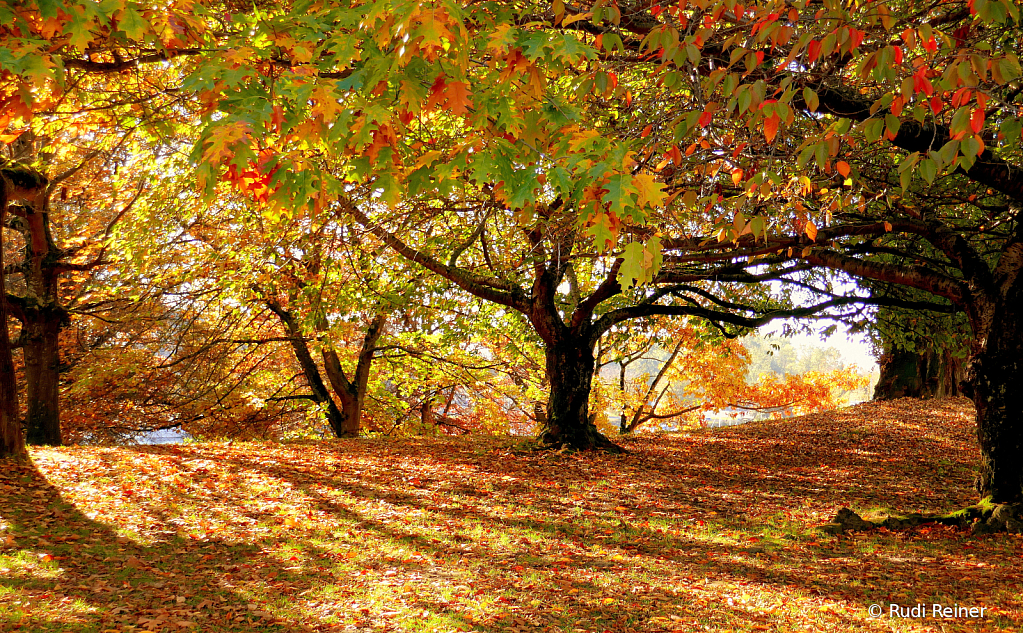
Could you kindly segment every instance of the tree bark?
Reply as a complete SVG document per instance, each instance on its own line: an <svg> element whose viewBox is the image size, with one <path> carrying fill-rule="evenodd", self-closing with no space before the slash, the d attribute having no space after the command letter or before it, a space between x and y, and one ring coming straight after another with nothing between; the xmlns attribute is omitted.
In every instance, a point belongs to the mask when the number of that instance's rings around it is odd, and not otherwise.
<svg viewBox="0 0 1023 633"><path fill-rule="evenodd" d="M616 453L624 452L621 448L603 436L593 423L594 418L589 411L589 399L595 361L589 337L577 336L566 336L563 341L545 346L546 370L550 388L546 419L541 431L541 441L546 445L582 450L600 449Z"/></svg>
<svg viewBox="0 0 1023 633"><path fill-rule="evenodd" d="M332 347L325 345L323 353L324 365L331 386L341 403L341 437L353 437L361 434L361 418L366 396L372 363L379 339L386 323L386 314L378 313L368 326L360 351L355 371L351 380L345 375L336 352Z"/></svg>
<svg viewBox="0 0 1023 633"><path fill-rule="evenodd" d="M25 310L26 319L23 325L22 338L24 346L27 409L26 424L28 430L27 439L28 444L62 446L59 403L59 334L66 317L63 310L50 306Z"/></svg>
<svg viewBox="0 0 1023 633"><path fill-rule="evenodd" d="M31 206L22 208L18 215L25 214L24 219L39 214L40 224L45 230L43 235L26 235L26 253L30 257L41 249L47 249L54 244L49 238L48 217L45 212L47 177L37 170L19 163L0 160L0 456L22 454L26 450L22 425L19 420L18 396L8 326L8 306L6 288L5 264L2 256L9 204L15 200L24 200ZM36 288L31 283L36 280L27 274L26 283L31 294ZM23 230L26 225L19 216L19 230ZM56 275L53 275L54 298L56 287Z"/></svg>
<svg viewBox="0 0 1023 633"><path fill-rule="evenodd" d="M887 400L905 397L920 398L938 398L959 396L963 394L960 384L965 378L964 364L947 350L925 349L921 351L910 352L892 345L887 345L880 362L880 377L874 389L873 400Z"/></svg>
<svg viewBox="0 0 1023 633"><path fill-rule="evenodd" d="M289 337L289 342L311 391L310 401L326 406L325 413L329 425L335 436L342 437L344 432L344 415L338 407L331 395L307 346L298 323L292 314L273 299L265 299L264 303L281 321L284 325Z"/></svg>
<svg viewBox="0 0 1023 633"><path fill-rule="evenodd" d="M58 446L62 444L59 403L59 334L66 320L66 312L60 304L59 281L61 272L60 263L65 253L55 243L50 230L48 201L42 197L33 204L16 208L17 216L11 224L22 233L26 244L25 258L20 267L25 283L26 293L22 300L18 317L22 320L25 362L26 394L28 411L26 419L27 443Z"/></svg>
<svg viewBox="0 0 1023 633"><path fill-rule="evenodd" d="M977 482L978 491L984 496L990 496L994 503L1023 503L1023 420L1018 390L1023 374L1023 276L1018 273L1014 284L995 305L990 322L990 329L982 336L979 350L973 355L968 371L968 388L976 409L977 433L981 451L981 467Z"/></svg>
<svg viewBox="0 0 1023 633"><path fill-rule="evenodd" d="M8 313L6 295L6 276L4 270L5 265L3 260L5 223L9 193L7 178L0 172L0 457L23 454L25 450L25 442L21 423L18 418L18 398L11 344L8 328Z"/></svg>

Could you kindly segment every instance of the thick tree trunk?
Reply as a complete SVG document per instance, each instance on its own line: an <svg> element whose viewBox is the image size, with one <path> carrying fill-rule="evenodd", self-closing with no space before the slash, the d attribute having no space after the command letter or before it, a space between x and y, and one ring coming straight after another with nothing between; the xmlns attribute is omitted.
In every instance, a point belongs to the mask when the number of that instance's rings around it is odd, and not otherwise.
<svg viewBox="0 0 1023 633"><path fill-rule="evenodd" d="M25 310L26 321L23 325L23 332L27 405L27 443L35 445L62 446L59 404L59 335L64 319L63 310L47 308Z"/></svg>
<svg viewBox="0 0 1023 633"><path fill-rule="evenodd" d="M982 495L991 497L994 503L1023 503L1023 406L1018 388L1023 375L1023 274L1018 280L995 308L989 331L982 338L980 349L973 355L968 372L970 395L976 407L977 430L982 456L977 486Z"/></svg>
<svg viewBox="0 0 1023 633"><path fill-rule="evenodd" d="M616 453L624 451L601 434L594 424L589 411L589 399L595 362L591 347L585 337L566 337L565 341L559 344L546 346L546 368L550 391L545 425L542 429L541 441L548 445L582 450L601 449Z"/></svg>
<svg viewBox="0 0 1023 633"><path fill-rule="evenodd" d="M54 242L49 222L49 203L42 188L46 179L39 173L35 178L41 183L38 195L34 196L27 205L15 207L12 227L21 232L25 242L25 256L19 267L25 286L25 295L19 299L18 319L22 321L22 336L25 367L27 413L26 422L28 444L62 445L59 402L59 333L66 320L66 312L60 303L59 281L63 271L61 259L67 254Z"/></svg>
<svg viewBox="0 0 1023 633"><path fill-rule="evenodd" d="M960 385L966 376L963 363L946 350L927 349L920 352L910 352L891 345L885 351L880 362L880 376L873 395L874 400L886 400L904 397L923 398L933 398L950 397L962 395Z"/></svg>
<svg viewBox="0 0 1023 633"><path fill-rule="evenodd" d="M6 296L6 281L4 272L3 251L4 243L3 236L6 205L6 187L1 174L0 176L0 457L23 454L25 450L25 442L22 427L18 418L18 398L11 344L8 328L8 314Z"/></svg>

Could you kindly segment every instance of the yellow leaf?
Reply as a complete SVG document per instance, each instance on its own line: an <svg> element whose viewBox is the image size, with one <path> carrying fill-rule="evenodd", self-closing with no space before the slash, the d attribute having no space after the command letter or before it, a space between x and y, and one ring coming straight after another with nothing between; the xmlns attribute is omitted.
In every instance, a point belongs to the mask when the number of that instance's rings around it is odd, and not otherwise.
<svg viewBox="0 0 1023 633"><path fill-rule="evenodd" d="M636 188L638 192L638 206L642 207L648 205L653 208L663 205L666 195L663 189L663 185L657 182L654 176L650 174L639 174L633 178L633 184Z"/></svg>
<svg viewBox="0 0 1023 633"><path fill-rule="evenodd" d="M584 20L592 18L592 12L583 13L577 14L567 17L563 20L561 25L562 27L567 26L577 21Z"/></svg>
<svg viewBox="0 0 1023 633"><path fill-rule="evenodd" d="M805 230L806 235L813 241L815 241L818 233L818 229L815 224L811 221L807 221L804 231Z"/></svg>

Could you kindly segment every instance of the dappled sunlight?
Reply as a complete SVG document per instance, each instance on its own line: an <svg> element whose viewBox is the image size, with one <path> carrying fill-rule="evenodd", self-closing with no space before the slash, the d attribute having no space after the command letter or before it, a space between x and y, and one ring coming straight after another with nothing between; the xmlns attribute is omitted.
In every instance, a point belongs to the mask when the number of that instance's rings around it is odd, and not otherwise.
<svg viewBox="0 0 1023 633"><path fill-rule="evenodd" d="M861 512L949 510L973 501L969 477L976 454L964 402L898 402L714 431L622 438L631 454L618 456L532 452L519 440L491 438L398 441L370 439L291 443L220 443L115 449L77 448L34 450L34 464L2 479L14 502L0 513L6 523L0 621L30 630L77 630L346 631L677 631L734 629L776 631L930 631L937 621L870 618L870 603L937 603L987 607L985 620L941 620L943 631L1015 630L1023 620L1023 583L1014 564L1023 552L1019 536L976 537L941 525L831 537L814 530L844 505Z"/></svg>

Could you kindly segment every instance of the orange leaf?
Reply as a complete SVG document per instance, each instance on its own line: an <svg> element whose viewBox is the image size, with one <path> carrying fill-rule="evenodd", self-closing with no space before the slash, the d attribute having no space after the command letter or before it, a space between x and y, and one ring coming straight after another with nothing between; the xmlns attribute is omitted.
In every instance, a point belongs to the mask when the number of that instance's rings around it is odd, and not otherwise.
<svg viewBox="0 0 1023 633"><path fill-rule="evenodd" d="M822 46L821 42L817 40L811 40L808 45L807 50L807 63L813 63L818 58L821 52Z"/></svg>
<svg viewBox="0 0 1023 633"><path fill-rule="evenodd" d="M780 119L777 114L772 114L772 116L765 119L764 122L764 135L768 142L772 142L777 135Z"/></svg>
<svg viewBox="0 0 1023 633"><path fill-rule="evenodd" d="M456 115L461 115L466 113L473 105L469 98L471 93L469 92L467 84L463 82L457 81L449 83L446 90L447 104L448 108Z"/></svg>
<svg viewBox="0 0 1023 633"><path fill-rule="evenodd" d="M813 222L808 220L804 228L805 233L809 237L811 241L816 241L818 230L816 226Z"/></svg>
<svg viewBox="0 0 1023 633"><path fill-rule="evenodd" d="M669 155L672 159L675 164L681 166L682 162L682 155L677 145L673 145L669 152Z"/></svg>
<svg viewBox="0 0 1023 633"><path fill-rule="evenodd" d="M843 178L847 178L850 173L850 167L848 163L844 161L838 161L836 164L837 171L841 174Z"/></svg>

